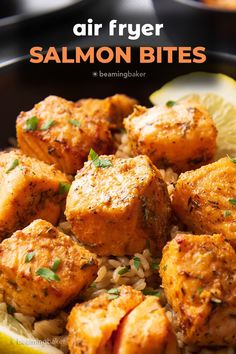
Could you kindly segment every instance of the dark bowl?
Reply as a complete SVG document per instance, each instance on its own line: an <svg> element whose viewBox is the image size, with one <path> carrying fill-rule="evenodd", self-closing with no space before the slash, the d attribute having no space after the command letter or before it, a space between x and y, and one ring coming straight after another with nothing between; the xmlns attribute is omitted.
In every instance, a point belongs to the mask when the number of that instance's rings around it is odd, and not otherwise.
<svg viewBox="0 0 236 354"><path fill-rule="evenodd" d="M24 59L3 67L0 70L0 92L1 114L0 147L7 147L9 137L15 136L15 124L16 118L19 112L31 109L33 105L49 95L57 95L71 100L75 100L85 97L104 97L118 93L125 93L138 99L142 105L150 105L149 99L149 95L168 81L178 76L196 71L220 72L236 78L236 59L231 56L223 55L209 55L207 61L203 64L150 64L142 65L138 63L138 48L133 48L132 64L67 64L31 64L28 58ZM101 78L94 76L94 72L99 72L100 69L103 72L133 72L137 71L146 73L145 77L139 78ZM74 53L70 52L70 58Z"/></svg>
<svg viewBox="0 0 236 354"><path fill-rule="evenodd" d="M230 53L236 53L236 11L232 11L209 6L204 4L199 0L153 0L159 23L163 23L167 36L174 45L193 46L203 45L209 50Z"/></svg>

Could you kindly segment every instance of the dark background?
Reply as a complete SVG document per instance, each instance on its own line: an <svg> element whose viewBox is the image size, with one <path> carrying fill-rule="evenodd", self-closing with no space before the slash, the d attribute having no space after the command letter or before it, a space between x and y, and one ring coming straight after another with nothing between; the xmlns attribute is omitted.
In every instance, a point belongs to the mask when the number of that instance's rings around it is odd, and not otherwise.
<svg viewBox="0 0 236 354"><path fill-rule="evenodd" d="M77 46L85 47L107 45L107 46L122 45L131 45L138 46L143 44L148 45L161 45L167 42L165 36L157 37L146 37L132 42L128 41L126 37L108 37L106 24L112 19L116 19L121 23L149 23L154 24L158 22L155 13L153 5L151 0L84 0L84 5L79 4L71 9L47 17L35 18L26 24L20 23L2 28L0 28L0 62L5 62L29 53L30 47L39 45L46 48L50 46L60 47L67 46L70 48ZM103 29L100 36L95 38L91 37L84 38L75 36L72 31L73 25L77 23L84 23L89 18L93 18L96 22L104 24ZM13 0L0 0L10 2Z"/></svg>

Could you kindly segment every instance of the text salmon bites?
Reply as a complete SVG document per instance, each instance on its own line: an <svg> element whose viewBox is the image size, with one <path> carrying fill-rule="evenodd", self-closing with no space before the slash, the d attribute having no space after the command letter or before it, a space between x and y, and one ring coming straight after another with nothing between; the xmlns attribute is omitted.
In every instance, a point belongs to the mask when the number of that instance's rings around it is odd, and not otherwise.
<svg viewBox="0 0 236 354"><path fill-rule="evenodd" d="M97 268L98 270L96 256L80 246L69 237L59 231L48 222L41 220L36 220L23 230L14 233L12 237L3 241L0 245L0 292L3 296L3 301L10 305L18 312L32 316L48 315L68 304L74 298L96 278Z"/></svg>
<svg viewBox="0 0 236 354"><path fill-rule="evenodd" d="M41 218L55 224L58 220L62 211L62 204L66 196L66 192L70 185L67 176L53 166L49 166L43 162L27 156L22 153L18 150L0 153L0 240L7 237L15 231L24 227L32 221L38 218Z"/></svg>
<svg viewBox="0 0 236 354"><path fill-rule="evenodd" d="M99 153L107 154L113 152L113 143L111 133L109 129L109 124L106 120L92 117L81 108L77 107L75 103L56 96L49 96L44 100L35 105L34 108L27 112L21 112L17 119L17 137L19 146L25 153L49 164L53 164L59 169L69 174L75 174L78 169L82 167L84 162L87 158L91 146Z"/></svg>
<svg viewBox="0 0 236 354"><path fill-rule="evenodd" d="M236 254L234 250L222 235L196 235L179 234L172 241L167 244L163 250L163 256L160 266L160 274L162 279L162 283L167 300L173 311L173 317L177 331L179 332L180 338L185 344L205 346L207 345L218 346L236 346L236 340Z"/></svg>
<svg viewBox="0 0 236 354"><path fill-rule="evenodd" d="M137 106L134 111L124 122L127 133L132 155L144 154L150 157L150 158L155 165L162 168L171 167L178 172L194 169L211 161L214 155L216 148L216 141L217 131L214 123L208 111L198 104L190 102L180 103L170 101L164 106L160 106L149 108Z"/></svg>
<svg viewBox="0 0 236 354"><path fill-rule="evenodd" d="M171 208L166 185L157 169L146 156L124 159L113 156L103 156L99 157L93 151L91 160L85 163L84 167L79 170L68 194L65 213L68 220L76 237L91 250L100 255L131 255L144 249L149 241L154 252L162 249L168 237Z"/></svg>

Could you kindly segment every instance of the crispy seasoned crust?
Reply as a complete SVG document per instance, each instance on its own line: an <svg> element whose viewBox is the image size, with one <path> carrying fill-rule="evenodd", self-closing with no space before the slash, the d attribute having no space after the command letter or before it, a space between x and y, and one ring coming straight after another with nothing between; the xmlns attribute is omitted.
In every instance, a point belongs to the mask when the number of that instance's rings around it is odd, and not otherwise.
<svg viewBox="0 0 236 354"><path fill-rule="evenodd" d="M59 231L48 222L41 220L36 220L23 230L15 232L12 237L3 241L0 245L0 290L3 295L4 301L14 307L17 311L27 315L34 316L48 315L68 304L81 290L85 288L96 278L97 266L96 256L80 246L69 237ZM51 270L56 259L60 260L55 273L59 280L48 280L35 273L40 269L45 268ZM26 256L33 251L33 257L27 262Z"/></svg>
<svg viewBox="0 0 236 354"><path fill-rule="evenodd" d="M236 295L235 291L236 283L236 256L235 252L228 242L220 235L194 235L180 234L165 246L163 253L163 257L160 266L160 273L166 297L174 313L177 331L180 331L181 337L184 343L198 345L230 345L234 346L236 343Z"/></svg>
<svg viewBox="0 0 236 354"><path fill-rule="evenodd" d="M92 98L84 99L77 101L77 106L82 108L86 111L88 115L94 117L94 119L104 119L109 123L111 129L123 128L123 119L132 113L134 106L139 103L134 99L127 96L123 94L116 94L108 98L102 99L96 99Z"/></svg>
<svg viewBox="0 0 236 354"><path fill-rule="evenodd" d="M49 96L44 100L35 105L33 109L27 112L21 112L17 119L17 137L19 146L26 154L37 158L49 164L53 164L59 169L69 174L75 174L78 169L82 167L85 160L86 160L91 147L99 153L109 153L113 152L113 143L108 122L102 119L95 119L87 114L82 108L76 107L75 103L56 96ZM38 123L35 129L27 130L27 121L33 117L36 117Z"/></svg>
<svg viewBox="0 0 236 354"><path fill-rule="evenodd" d="M133 113L123 122L127 131L131 152L134 156L138 154L147 154L157 167L164 167L171 166L175 171L179 172L194 169L211 161L216 149L216 140L217 132L213 121L209 113L204 108L197 104L192 102L174 104L171 108L167 106L153 107L149 109L141 106L137 106Z"/></svg>
<svg viewBox="0 0 236 354"><path fill-rule="evenodd" d="M111 346L110 340L112 335L117 329L123 317L130 311L142 302L144 297L141 292L138 291L129 286L122 286L119 288L114 290L115 294L111 294L105 293L92 300L81 304L77 304L72 310L69 316L67 327L69 334L68 341L70 352L72 354L104 354L106 348L108 351Z"/></svg>
<svg viewBox="0 0 236 354"><path fill-rule="evenodd" d="M113 156L101 156L101 159L109 161L112 165L106 168L95 167L92 161L88 161L78 173L72 184L67 200L65 213L75 235L82 242L90 249L100 255L119 255L132 254L143 250L146 246L148 239L151 243L151 247L153 251L161 250L167 240L169 228L171 210L169 197L165 183L162 178L160 173L146 156L139 156L135 158L124 159Z"/></svg>
<svg viewBox="0 0 236 354"><path fill-rule="evenodd" d="M176 214L181 220L185 224L195 233L222 233L231 243L233 247L236 247L236 205L236 164L230 158L226 157L221 159L216 162L203 167L195 171L190 171L181 175L177 182L173 196L173 208Z"/></svg>
<svg viewBox="0 0 236 354"><path fill-rule="evenodd" d="M175 354L179 353L176 338L171 327L171 325L165 314L164 308L162 308L157 298L153 296L149 296L144 299L144 301L136 307L128 314L123 319L118 329L115 339L113 354Z"/></svg>
<svg viewBox="0 0 236 354"><path fill-rule="evenodd" d="M13 151L0 153L0 239L7 237L15 231L22 228L37 218L42 218L54 224L57 222L62 210L62 204L67 194L60 194L60 183L69 183L67 176L53 166L50 166L41 161L28 157L18 150Z"/></svg>

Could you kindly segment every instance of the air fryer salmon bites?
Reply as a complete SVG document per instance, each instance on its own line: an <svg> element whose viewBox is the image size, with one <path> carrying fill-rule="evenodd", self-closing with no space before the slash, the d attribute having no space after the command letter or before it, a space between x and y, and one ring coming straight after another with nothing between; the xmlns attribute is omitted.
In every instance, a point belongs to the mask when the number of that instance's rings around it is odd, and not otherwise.
<svg viewBox="0 0 236 354"><path fill-rule="evenodd" d="M54 224L58 222L60 216L63 210L63 202L66 197L66 187L70 187L70 181L66 175L52 166L47 165L43 162L25 155L19 150L14 150L7 152L0 152L0 240L7 237L16 230L21 229L34 220L38 218L44 219Z"/></svg>
<svg viewBox="0 0 236 354"><path fill-rule="evenodd" d="M160 266L160 274L162 279L162 283L168 303L173 311L173 316L177 332L179 332L181 340L186 344L195 345L225 346L223 345L236 346L236 294L235 290L236 286L236 254L234 250L222 235L195 235L179 234L170 242L165 246Z"/></svg>
<svg viewBox="0 0 236 354"><path fill-rule="evenodd" d="M216 150L216 141L217 131L214 123L208 111L198 104L191 102L179 103L170 101L164 106L158 106L147 109L146 107L138 106L128 118L124 120L124 124L127 131L129 143L132 155L145 154L150 157L154 164L161 168L171 167L178 172L194 169L211 161Z"/></svg>
<svg viewBox="0 0 236 354"><path fill-rule="evenodd" d="M162 178L160 173L147 156L140 156L133 158L124 159L113 156L101 156L86 162L83 168L79 170L73 182L67 198L65 213L75 235L89 249L100 255L127 255L144 250L149 241L153 251L160 251L168 238L171 211L169 198L166 185Z"/></svg>
<svg viewBox="0 0 236 354"><path fill-rule="evenodd" d="M96 119L81 108L77 107L75 103L56 96L49 96L44 100L35 105L34 108L27 112L21 112L17 119L17 135L18 143L23 152L49 164L53 164L59 169L68 174L75 174L78 169L82 167L84 162L87 158L89 151L91 147L101 154L112 153L114 146L109 128L109 123L104 119Z"/></svg>
<svg viewBox="0 0 236 354"><path fill-rule="evenodd" d="M79 293L82 290L89 286L96 277L97 269L98 269L96 256L84 248L80 246L69 237L59 231L49 223L43 220L36 220L24 229L16 232L9 238L3 241L0 245L0 291L5 302L17 311L30 316L47 316L64 307L74 299Z"/></svg>

